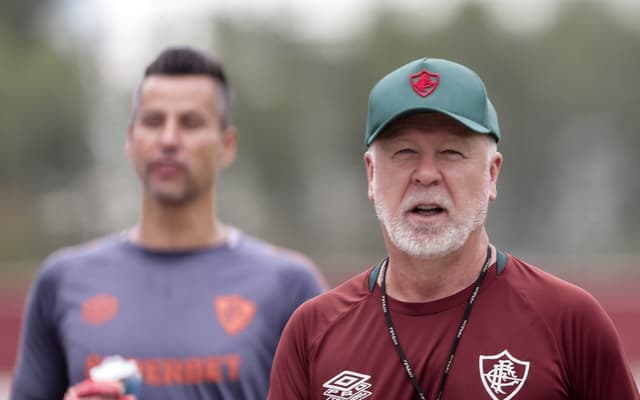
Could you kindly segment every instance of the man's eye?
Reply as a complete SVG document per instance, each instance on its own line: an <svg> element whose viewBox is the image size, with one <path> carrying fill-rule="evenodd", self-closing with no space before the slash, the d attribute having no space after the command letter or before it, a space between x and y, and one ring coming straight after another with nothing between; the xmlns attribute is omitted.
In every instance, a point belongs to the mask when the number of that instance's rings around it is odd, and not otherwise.
<svg viewBox="0 0 640 400"><path fill-rule="evenodd" d="M182 125L187 128L197 128L203 125L204 121L202 117L195 115L188 115L182 118Z"/></svg>
<svg viewBox="0 0 640 400"><path fill-rule="evenodd" d="M414 154L417 152L413 149L409 148L404 148L397 151L396 152L397 155L405 155Z"/></svg>
<svg viewBox="0 0 640 400"><path fill-rule="evenodd" d="M453 156L462 157L463 155L462 153L456 150L452 149L446 149L442 151L442 153L449 156Z"/></svg>
<svg viewBox="0 0 640 400"><path fill-rule="evenodd" d="M142 125L150 127L156 127L162 125L164 118L160 115L153 114L149 115L146 115L141 118L141 121Z"/></svg>

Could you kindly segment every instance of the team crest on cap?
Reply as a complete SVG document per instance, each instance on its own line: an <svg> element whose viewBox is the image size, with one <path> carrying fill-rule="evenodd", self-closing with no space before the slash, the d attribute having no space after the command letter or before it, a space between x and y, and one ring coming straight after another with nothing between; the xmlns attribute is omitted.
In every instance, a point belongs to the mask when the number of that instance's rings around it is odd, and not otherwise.
<svg viewBox="0 0 640 400"><path fill-rule="evenodd" d="M435 90L438 85L440 81L440 74L428 71L426 69L422 69L421 71L410 76L410 82L411 86L416 93L422 97L427 97Z"/></svg>
<svg viewBox="0 0 640 400"><path fill-rule="evenodd" d="M505 349L500 354L486 356L481 354L479 357L479 365L480 375L484 388L493 400L508 400L513 399L522 388L527 378L530 366L530 362L517 359L513 356Z"/></svg>

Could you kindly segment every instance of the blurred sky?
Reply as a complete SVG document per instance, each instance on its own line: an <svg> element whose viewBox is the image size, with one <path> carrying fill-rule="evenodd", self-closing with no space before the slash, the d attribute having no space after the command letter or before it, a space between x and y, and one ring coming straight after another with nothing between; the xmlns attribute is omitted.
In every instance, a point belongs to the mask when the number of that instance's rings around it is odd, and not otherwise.
<svg viewBox="0 0 640 400"><path fill-rule="evenodd" d="M140 0L133 1L117 0L89 0L83 1L65 0L64 21L70 21L70 30L78 39L90 42L103 61L104 77L111 85L129 89L139 69L131 67L141 63L157 50L152 43L158 40L158 30L161 30L165 43L155 43L160 46L182 42L202 46L211 46L211 30L206 28L213 16L277 25L281 15L293 16L296 24L287 28L292 29L301 39L315 41L334 41L356 32L367 24L373 15L370 8L383 7L411 10L424 19L424 23L436 26L442 23L462 5L469 2L486 4L496 21L512 32L530 33L544 28L555 17L557 9L568 1L584 2L589 0L352 0ZM622 22L638 28L640 18L640 0L594 0L608 3Z"/></svg>

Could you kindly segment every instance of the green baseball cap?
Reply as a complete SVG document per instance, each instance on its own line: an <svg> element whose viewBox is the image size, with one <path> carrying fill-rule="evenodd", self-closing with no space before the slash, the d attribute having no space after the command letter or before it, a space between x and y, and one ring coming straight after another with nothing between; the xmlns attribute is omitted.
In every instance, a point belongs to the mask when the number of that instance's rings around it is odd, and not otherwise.
<svg viewBox="0 0 640 400"><path fill-rule="evenodd" d="M438 112L452 117L475 132L492 135L499 142L500 134L497 114L488 96L485 86L477 74L465 66L448 60L432 58L423 58L411 62L393 71L380 80L373 88L369 98L365 143L368 147L390 122L401 116L417 112Z"/></svg>

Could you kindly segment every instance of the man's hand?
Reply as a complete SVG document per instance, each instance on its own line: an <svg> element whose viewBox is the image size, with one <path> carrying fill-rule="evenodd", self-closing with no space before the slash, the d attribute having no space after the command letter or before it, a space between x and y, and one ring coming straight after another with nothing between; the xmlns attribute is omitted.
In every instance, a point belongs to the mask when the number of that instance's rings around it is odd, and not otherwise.
<svg viewBox="0 0 640 400"><path fill-rule="evenodd" d="M94 381L87 379L69 388L65 394L64 400L136 400L135 396L125 396L123 386L120 382L114 381Z"/></svg>

